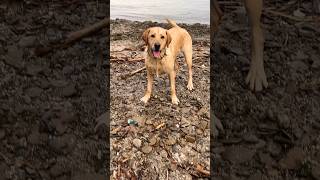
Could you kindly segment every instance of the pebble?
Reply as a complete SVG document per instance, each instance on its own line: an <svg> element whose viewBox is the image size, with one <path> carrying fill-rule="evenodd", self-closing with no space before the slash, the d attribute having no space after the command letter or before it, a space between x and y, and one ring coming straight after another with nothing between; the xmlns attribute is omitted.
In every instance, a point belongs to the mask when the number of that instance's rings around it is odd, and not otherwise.
<svg viewBox="0 0 320 180"><path fill-rule="evenodd" d="M76 94L77 91L74 84L71 84L66 87L62 89L62 96L67 97L71 96L75 94Z"/></svg>
<svg viewBox="0 0 320 180"><path fill-rule="evenodd" d="M37 65L30 65L28 66L27 67L26 74L33 76L34 76L41 72L42 70L43 72L43 68L41 66Z"/></svg>
<svg viewBox="0 0 320 180"><path fill-rule="evenodd" d="M30 87L32 88L28 88L26 91L26 94L30 97L32 98L40 96L40 94L41 94L43 90L41 88L37 87Z"/></svg>
<svg viewBox="0 0 320 180"><path fill-rule="evenodd" d="M313 165L311 173L313 178L316 180L320 180L320 165L319 164L314 166Z"/></svg>
<svg viewBox="0 0 320 180"><path fill-rule="evenodd" d="M165 150L161 150L160 155L161 157L166 158L167 158L168 154Z"/></svg>
<svg viewBox="0 0 320 180"><path fill-rule="evenodd" d="M291 169L289 170L297 169L301 166L305 158L305 154L302 149L298 147L293 147L295 148L290 149L284 158L282 158L279 162L280 167L284 169Z"/></svg>
<svg viewBox="0 0 320 180"><path fill-rule="evenodd" d="M133 144L136 148L140 148L142 144L142 141L139 139L135 139L131 142L133 142Z"/></svg>
<svg viewBox="0 0 320 180"><path fill-rule="evenodd" d="M245 147L239 146L230 146L232 147L227 147L224 153L223 154L224 159L229 160L229 161L237 164L238 163L242 163L250 161L255 154L255 150L249 149Z"/></svg>
<svg viewBox="0 0 320 180"><path fill-rule="evenodd" d="M8 53L6 59L5 57L5 62L9 65L10 65L18 69L22 69L23 67L22 61L23 59L23 54L22 50L19 49L15 46L9 46L8 49Z"/></svg>
<svg viewBox="0 0 320 180"><path fill-rule="evenodd" d="M153 124L152 120L148 119L146 121L147 126L148 125L152 125Z"/></svg>
<svg viewBox="0 0 320 180"><path fill-rule="evenodd" d="M36 38L35 36L24 36L26 37L22 37L19 42L19 46L22 47L31 47L35 44Z"/></svg>
<svg viewBox="0 0 320 180"><path fill-rule="evenodd" d="M0 129L0 140L4 138L5 136L5 130L4 129Z"/></svg>
<svg viewBox="0 0 320 180"><path fill-rule="evenodd" d="M304 13L299 10L301 9L298 9L294 11L293 14L295 16L301 18L305 17L305 14Z"/></svg>
<svg viewBox="0 0 320 180"><path fill-rule="evenodd" d="M152 146L147 145L143 146L141 150L142 150L142 152L146 153L144 154L149 154L152 150L154 148L150 147Z"/></svg>
<svg viewBox="0 0 320 180"><path fill-rule="evenodd" d="M169 136L167 140L164 142L168 145L174 145L176 143L176 139L171 136Z"/></svg>
<svg viewBox="0 0 320 180"><path fill-rule="evenodd" d="M157 143L157 137L155 135L154 137L150 139L150 141L149 145L153 146L154 145Z"/></svg>
<svg viewBox="0 0 320 180"><path fill-rule="evenodd" d="M245 134L243 137L243 138L246 142L253 143L257 143L259 140L256 135L252 134Z"/></svg>
<svg viewBox="0 0 320 180"><path fill-rule="evenodd" d="M248 180L263 180L262 173L258 171L258 172L255 173L248 178Z"/></svg>

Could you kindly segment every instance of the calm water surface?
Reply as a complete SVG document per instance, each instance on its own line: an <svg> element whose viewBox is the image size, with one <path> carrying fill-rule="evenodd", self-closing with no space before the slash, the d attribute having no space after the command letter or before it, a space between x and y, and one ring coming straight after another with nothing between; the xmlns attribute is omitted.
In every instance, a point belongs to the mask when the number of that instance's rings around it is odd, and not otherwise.
<svg viewBox="0 0 320 180"><path fill-rule="evenodd" d="M170 18L176 21L176 22L192 24L194 23L209 24L210 22L210 0L111 0L110 5L111 9L110 13L111 15L111 19L116 19L116 18L132 20L139 21L150 21L165 22L164 19L166 18Z"/></svg>

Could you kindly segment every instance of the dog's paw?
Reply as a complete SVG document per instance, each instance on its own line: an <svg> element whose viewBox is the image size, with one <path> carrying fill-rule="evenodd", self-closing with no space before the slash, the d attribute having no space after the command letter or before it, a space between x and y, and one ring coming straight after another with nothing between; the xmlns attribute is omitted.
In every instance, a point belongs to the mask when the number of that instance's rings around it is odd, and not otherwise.
<svg viewBox="0 0 320 180"><path fill-rule="evenodd" d="M179 100L177 97L178 96L173 96L172 99L172 104L178 105L180 101Z"/></svg>
<svg viewBox="0 0 320 180"><path fill-rule="evenodd" d="M191 90L195 89L193 87L193 83L191 82L190 84L190 81L187 85L187 89L191 91Z"/></svg>
<svg viewBox="0 0 320 180"><path fill-rule="evenodd" d="M246 78L246 84L249 84L251 90L254 91L260 91L264 88L267 88L268 84L266 77L266 76L263 65L262 66L252 65L250 68L249 72Z"/></svg>
<svg viewBox="0 0 320 180"><path fill-rule="evenodd" d="M150 98L150 96L146 95L140 99L142 102L146 104Z"/></svg>

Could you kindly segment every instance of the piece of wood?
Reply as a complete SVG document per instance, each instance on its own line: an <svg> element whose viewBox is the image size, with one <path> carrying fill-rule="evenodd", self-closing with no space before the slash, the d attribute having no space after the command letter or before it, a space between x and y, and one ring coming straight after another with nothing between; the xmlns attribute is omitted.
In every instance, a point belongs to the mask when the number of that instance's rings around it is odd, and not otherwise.
<svg viewBox="0 0 320 180"><path fill-rule="evenodd" d="M83 29L75 32L70 33L67 39L64 43L64 45L68 45L80 39L89 35L102 29L103 28L108 26L109 24L109 19L106 18L101 21Z"/></svg>
<svg viewBox="0 0 320 180"><path fill-rule="evenodd" d="M196 167L196 171L197 171L207 176L210 176L210 172L206 170L200 165L198 164Z"/></svg>
<svg viewBox="0 0 320 180"><path fill-rule="evenodd" d="M144 67L140 68L129 73L121 76L122 78L126 78L134 75L135 74L140 72L146 69L145 65Z"/></svg>
<svg viewBox="0 0 320 180"><path fill-rule="evenodd" d="M35 48L34 52L36 56L43 56L51 52L55 49L64 48L68 47L75 42L83 38L84 37L88 36L102 29L103 28L108 26L110 22L108 18L105 18L99 22L78 31L73 32L68 35L66 40L61 43L53 45L50 45L46 47L39 47Z"/></svg>

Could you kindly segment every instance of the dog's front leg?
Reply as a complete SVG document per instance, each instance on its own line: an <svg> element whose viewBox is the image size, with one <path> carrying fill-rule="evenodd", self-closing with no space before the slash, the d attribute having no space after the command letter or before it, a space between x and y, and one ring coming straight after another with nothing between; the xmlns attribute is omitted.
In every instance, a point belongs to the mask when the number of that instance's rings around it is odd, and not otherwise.
<svg viewBox="0 0 320 180"><path fill-rule="evenodd" d="M171 99L173 104L178 105L179 101L180 102L178 98L177 97L176 93L175 84L176 73L175 71L171 71L169 74L170 85L171 91Z"/></svg>
<svg viewBox="0 0 320 180"><path fill-rule="evenodd" d="M267 88L268 85L264 69L263 58L264 39L262 29L260 25L260 21L261 17L263 3L262 0L245 0L245 4L250 23L252 34L251 60L250 69L246 79L246 83L249 83L251 91L252 90L258 91L262 90L263 86Z"/></svg>
<svg viewBox="0 0 320 180"><path fill-rule="evenodd" d="M145 93L145 96L140 99L142 102L147 103L150 98L152 93L152 89L154 77L154 75L151 71L147 69L147 89Z"/></svg>

